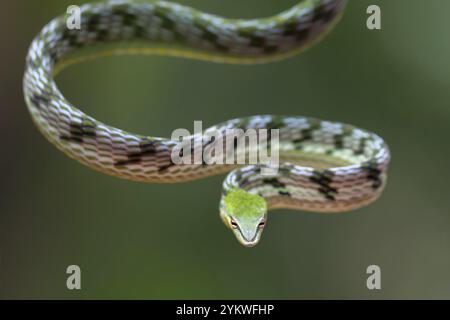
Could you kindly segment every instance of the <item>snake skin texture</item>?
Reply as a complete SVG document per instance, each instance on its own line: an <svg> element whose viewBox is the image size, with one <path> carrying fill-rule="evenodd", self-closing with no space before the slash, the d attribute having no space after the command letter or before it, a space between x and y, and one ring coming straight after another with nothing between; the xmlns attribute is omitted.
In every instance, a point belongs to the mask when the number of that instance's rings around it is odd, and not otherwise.
<svg viewBox="0 0 450 320"><path fill-rule="evenodd" d="M268 128L280 130L281 159L282 163L278 174L270 177L260 175L261 165L242 166L194 164L178 165L171 160L172 149L180 143L169 139L133 134L104 124L85 114L70 103L60 92L54 80L55 74L68 65L91 58L115 54L158 54L198 59L215 62L248 64L269 62L295 55L321 40L339 22L347 0L307 0L280 14L269 18L248 20L228 19L198 11L178 4L162 1L145 2L111 1L82 5L81 30L68 30L65 15L56 18L46 25L33 41L28 53L24 78L24 96L33 120L44 136L65 154L94 169L107 174L136 181L155 183L175 183L197 179L233 170L224 182L224 195L231 188L241 188L268 198L270 208L283 207L324 212L344 211L356 208L375 200L380 194L386 182L389 157L388 147L381 138L372 133L349 125L296 116L262 115L231 120L207 129L222 132L231 128L253 129ZM205 136L196 134L190 138L206 145Z"/></svg>

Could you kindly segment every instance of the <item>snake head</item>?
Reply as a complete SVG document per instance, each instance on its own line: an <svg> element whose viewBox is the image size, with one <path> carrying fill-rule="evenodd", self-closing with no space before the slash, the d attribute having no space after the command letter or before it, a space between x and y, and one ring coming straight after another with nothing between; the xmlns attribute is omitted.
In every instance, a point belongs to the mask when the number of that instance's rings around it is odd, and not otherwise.
<svg viewBox="0 0 450 320"><path fill-rule="evenodd" d="M260 238L266 224L267 216L267 204L265 199L261 196L249 193L244 190L236 188L231 190L222 198L220 214L223 221L227 227L231 229L240 243L246 247L253 247L259 242Z"/></svg>

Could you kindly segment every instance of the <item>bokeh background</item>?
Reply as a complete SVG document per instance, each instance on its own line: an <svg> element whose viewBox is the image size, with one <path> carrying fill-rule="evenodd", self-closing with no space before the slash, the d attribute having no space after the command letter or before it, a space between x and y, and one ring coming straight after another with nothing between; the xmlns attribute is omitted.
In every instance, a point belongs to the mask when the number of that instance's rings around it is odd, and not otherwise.
<svg viewBox="0 0 450 320"><path fill-rule="evenodd" d="M260 244L252 249L242 248L218 218L218 204L223 176L179 185L155 185L134 183L99 174L68 158L45 140L33 125L24 102L21 85L25 57L29 43L42 26L69 6L84 1L64 0L8 0L1 11L0 136L0 298L119 299L245 299L362 298L367 299L450 298L450 203L449 196L450 81L449 0L350 1L345 16L334 32L319 45L298 57L274 64L249 67L222 65L160 57L113 57L89 62L69 68L57 79L63 93L85 112L109 124L141 134L168 135L176 128L192 128L194 119L210 125L235 117L264 113L305 115L350 123L378 133L389 143L393 155L388 186L380 200L368 207L347 214L327 215L288 211L273 212ZM271 15L295 4L295 0L252 0L234 1L212 0L179 1L216 14L247 18ZM369 31L366 27L366 7L378 3L382 9L382 31ZM380 265L382 272L382 291L369 291L366 287L366 267L372 264ZM66 266L78 264L82 270L82 291L66 290Z"/></svg>

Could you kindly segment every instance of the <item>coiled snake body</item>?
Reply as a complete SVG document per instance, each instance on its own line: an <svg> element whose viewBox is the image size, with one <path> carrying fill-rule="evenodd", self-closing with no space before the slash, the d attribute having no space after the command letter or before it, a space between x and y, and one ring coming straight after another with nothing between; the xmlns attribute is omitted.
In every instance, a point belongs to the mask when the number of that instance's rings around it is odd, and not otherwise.
<svg viewBox="0 0 450 320"><path fill-rule="evenodd" d="M268 209L280 207L319 212L335 212L351 210L367 204L379 197L386 182L389 151L383 140L377 135L350 125L297 116L256 116L231 120L207 129L222 132L231 128L254 129L279 128L281 165L277 174L269 177L260 174L262 164L236 167L228 165L174 164L171 157L172 151L179 141L133 134L104 124L85 114L75 107L60 93L54 80L54 75L67 65L90 58L113 54L161 54L228 63L265 63L294 55L320 40L338 22L347 0L304 0L289 10L270 18L250 20L232 20L200 12L188 7L162 1L147 2L109 1L82 6L81 30L69 30L66 25L66 15L56 18L46 25L32 43L27 57L24 81L24 95L34 122L47 139L67 155L90 167L107 174L136 181L160 183L173 183L196 179L233 170L225 181L220 207L221 218L244 246L252 246L258 243L266 222ZM191 138L205 143L204 136L197 134Z"/></svg>

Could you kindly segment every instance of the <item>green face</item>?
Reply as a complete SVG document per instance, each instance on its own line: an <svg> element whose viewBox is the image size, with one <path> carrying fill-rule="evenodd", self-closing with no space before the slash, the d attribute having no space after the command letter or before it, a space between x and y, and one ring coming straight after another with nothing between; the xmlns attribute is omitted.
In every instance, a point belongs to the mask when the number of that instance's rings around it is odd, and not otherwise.
<svg viewBox="0 0 450 320"><path fill-rule="evenodd" d="M266 224L267 214L267 204L264 198L258 195L251 194L241 189L232 189L222 200L222 205L220 214L223 221L233 232L240 243L247 247L253 247L259 242L262 232Z"/></svg>

